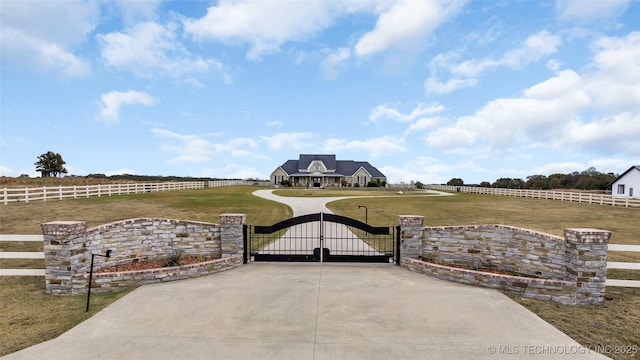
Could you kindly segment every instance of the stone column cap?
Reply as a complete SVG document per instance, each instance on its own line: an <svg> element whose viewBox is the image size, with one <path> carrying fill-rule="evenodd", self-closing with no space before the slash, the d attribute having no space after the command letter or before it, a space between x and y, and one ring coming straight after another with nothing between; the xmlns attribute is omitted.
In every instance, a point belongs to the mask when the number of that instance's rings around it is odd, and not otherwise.
<svg viewBox="0 0 640 360"><path fill-rule="evenodd" d="M574 232L587 233L596 233L611 232L609 231L600 229L592 228L566 228L565 230Z"/></svg>
<svg viewBox="0 0 640 360"><path fill-rule="evenodd" d="M246 219L246 214L221 214L220 217L220 222L221 224L230 225L237 225L244 224Z"/></svg>
<svg viewBox="0 0 640 360"><path fill-rule="evenodd" d="M566 240L584 243L608 243L613 232L605 230L592 228L565 228L564 231Z"/></svg>
<svg viewBox="0 0 640 360"><path fill-rule="evenodd" d="M399 225L404 226L423 226L424 222L424 216L418 215L398 215L398 221Z"/></svg>
<svg viewBox="0 0 640 360"><path fill-rule="evenodd" d="M87 226L87 221L54 221L52 222L42 223L41 226L44 235L72 235L85 234Z"/></svg>

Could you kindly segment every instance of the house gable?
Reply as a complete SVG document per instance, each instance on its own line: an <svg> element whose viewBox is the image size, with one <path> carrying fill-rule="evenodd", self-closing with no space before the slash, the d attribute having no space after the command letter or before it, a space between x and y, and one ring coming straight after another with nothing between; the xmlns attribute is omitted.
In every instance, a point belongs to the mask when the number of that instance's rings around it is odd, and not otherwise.
<svg viewBox="0 0 640 360"><path fill-rule="evenodd" d="M611 183L611 192L613 197L640 197L640 165L636 165L631 167Z"/></svg>

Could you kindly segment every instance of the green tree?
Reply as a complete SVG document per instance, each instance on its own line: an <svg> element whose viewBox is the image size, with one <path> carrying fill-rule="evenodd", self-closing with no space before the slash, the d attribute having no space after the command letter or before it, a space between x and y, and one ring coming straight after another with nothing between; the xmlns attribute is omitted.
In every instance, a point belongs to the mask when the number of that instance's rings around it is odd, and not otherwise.
<svg viewBox="0 0 640 360"><path fill-rule="evenodd" d="M63 166L67 163L62 159L62 157L59 153L55 153L51 151L46 152L48 153L43 154L38 157L38 161L34 164L36 167L36 171L40 172L42 177L49 177L51 176L56 177L60 174L65 173L66 175L67 169Z"/></svg>
<svg viewBox="0 0 640 360"><path fill-rule="evenodd" d="M492 185L493 188L508 188L512 189L523 188L524 184L524 180L517 178L500 178L495 181Z"/></svg>
<svg viewBox="0 0 640 360"><path fill-rule="evenodd" d="M461 178L452 178L452 179L448 181L446 185L455 186L461 186L465 184Z"/></svg>

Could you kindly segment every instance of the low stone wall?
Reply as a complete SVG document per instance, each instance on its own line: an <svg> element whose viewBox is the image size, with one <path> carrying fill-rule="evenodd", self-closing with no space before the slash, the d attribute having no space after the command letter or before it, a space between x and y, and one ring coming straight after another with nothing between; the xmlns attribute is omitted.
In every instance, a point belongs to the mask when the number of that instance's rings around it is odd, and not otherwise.
<svg viewBox="0 0 640 360"><path fill-rule="evenodd" d="M151 260L168 257L175 254L211 258L230 258L243 260L244 245L243 238L245 214L222 214L220 218L220 225L201 222L165 219L130 219L87 229L84 221L59 221L42 224L44 239L46 293L63 295L87 292L87 282L92 256L94 260L93 270L127 263L139 258ZM158 276L171 279L184 277L193 272L205 272L204 268L185 268L187 272L167 273L160 271ZM157 280L153 273L145 273L142 278L150 281ZM111 258L103 256L111 249Z"/></svg>
<svg viewBox="0 0 640 360"><path fill-rule="evenodd" d="M524 297L553 301L573 305L600 304L604 299L606 274L607 246L612 232L597 229L569 228L564 230L564 238L525 229L503 225L454 226L446 227L423 227L423 216L399 215L401 265L410 270L453 281L503 290ZM506 275L490 272L495 270L512 274Z"/></svg>
<svg viewBox="0 0 640 360"><path fill-rule="evenodd" d="M541 300L550 300L565 304L574 305L576 300L576 282L570 281L527 277L506 275L480 271L462 269L409 258L402 258L401 265L409 270L419 273L426 274L440 279L478 286L492 288L504 291L527 298L531 298Z"/></svg>
<svg viewBox="0 0 640 360"><path fill-rule="evenodd" d="M135 259L143 258L152 260L176 254L217 258L221 258L221 250L220 225L210 223L178 220L138 218L108 224L87 230L85 235L86 259L83 263L86 268L78 268L78 272L86 272L90 263L91 254L103 254L108 250L112 250L112 255L109 259L102 258L94 264L94 271L101 268L127 263Z"/></svg>
<svg viewBox="0 0 640 360"><path fill-rule="evenodd" d="M566 277L566 243L563 238L557 236L505 225L479 225L473 226L424 227L422 235L422 259L429 262L456 265L460 265L470 269L493 269L510 272L516 275L528 275L548 279L556 279L561 280Z"/></svg>
<svg viewBox="0 0 640 360"><path fill-rule="evenodd" d="M224 271L235 268L243 264L243 258L240 254L235 256L225 257L195 264L146 270L120 272L94 273L93 277L92 292L104 292L119 291L132 287L162 282L166 282L194 278L215 273ZM83 273L73 275L73 287L74 293L86 293L88 289L89 274Z"/></svg>

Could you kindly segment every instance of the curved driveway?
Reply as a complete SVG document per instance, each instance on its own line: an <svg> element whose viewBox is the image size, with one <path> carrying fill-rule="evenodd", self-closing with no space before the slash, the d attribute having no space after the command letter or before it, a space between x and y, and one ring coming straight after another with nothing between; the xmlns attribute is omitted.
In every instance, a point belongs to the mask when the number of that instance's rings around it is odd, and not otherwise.
<svg viewBox="0 0 640 360"><path fill-rule="evenodd" d="M334 213L326 207L326 204L333 201L351 198L357 198L368 197L366 196L355 196L333 197L286 197L273 194L273 190L255 190L252 194L259 197L285 204L292 208L293 212L293 216L297 216L321 212L328 213ZM454 194L432 190L425 190L424 192L430 195L420 195L423 196L449 196Z"/></svg>

